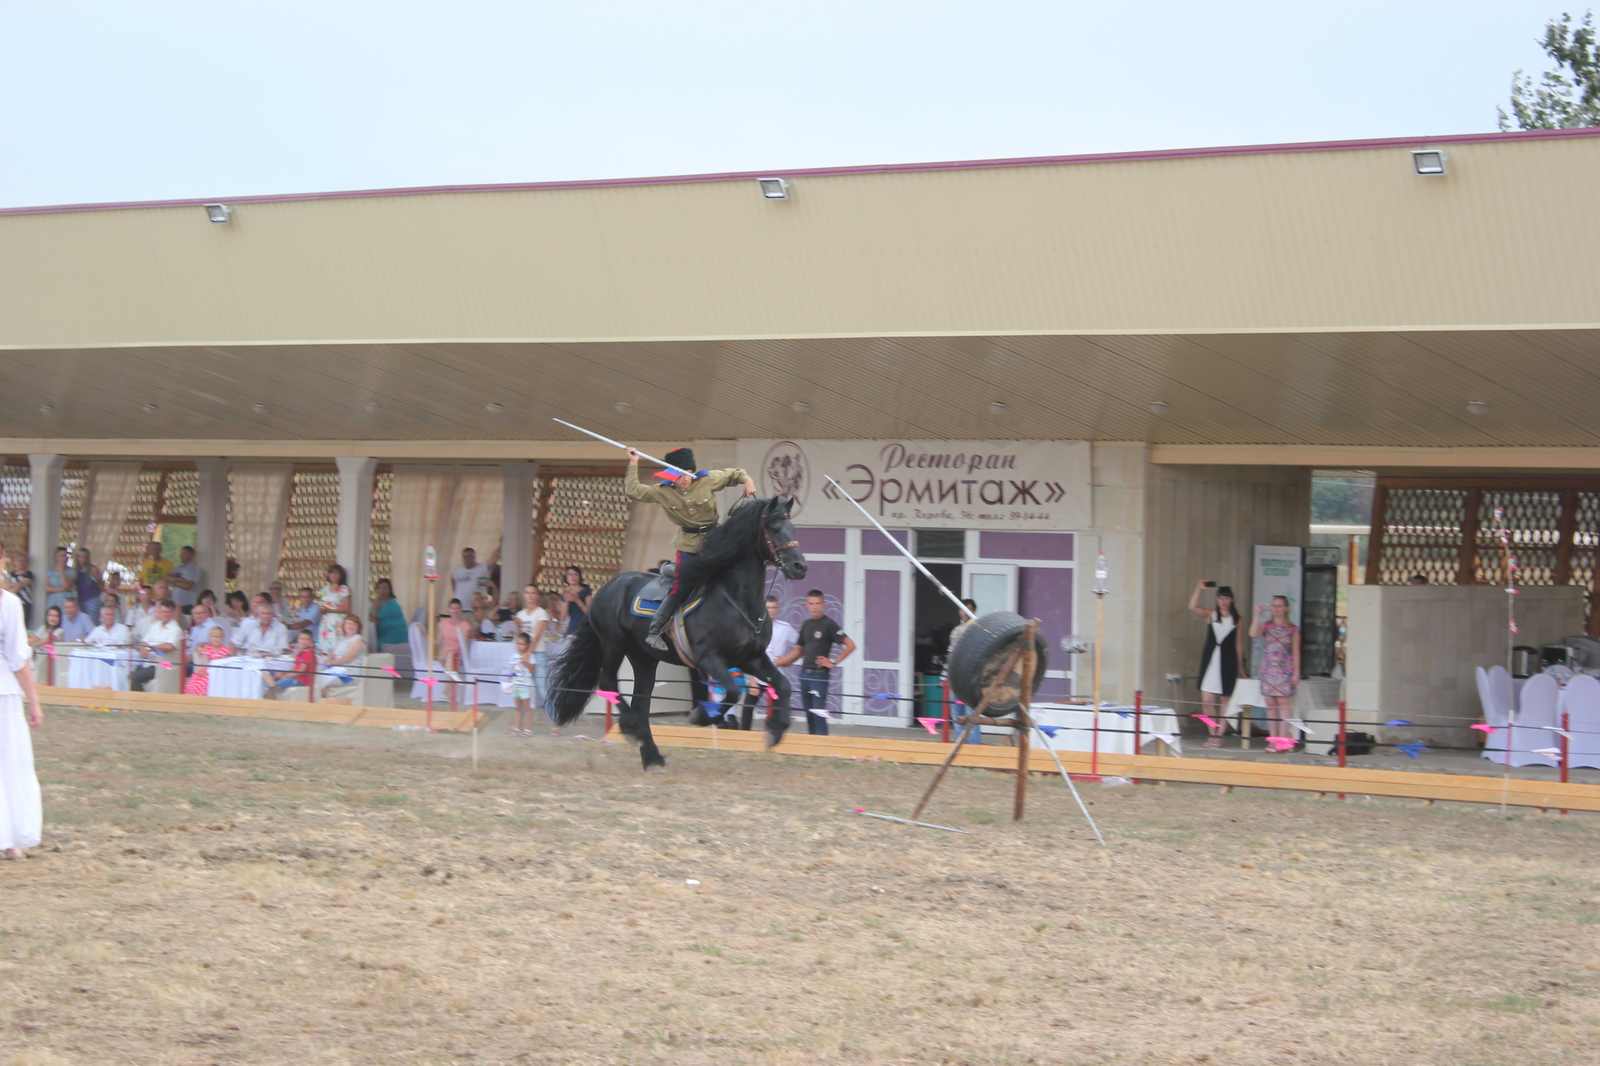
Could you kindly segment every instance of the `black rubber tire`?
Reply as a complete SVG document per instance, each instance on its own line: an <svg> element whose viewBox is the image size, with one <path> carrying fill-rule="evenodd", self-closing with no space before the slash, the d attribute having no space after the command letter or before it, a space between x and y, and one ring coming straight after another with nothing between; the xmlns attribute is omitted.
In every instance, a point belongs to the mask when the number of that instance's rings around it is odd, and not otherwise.
<svg viewBox="0 0 1600 1066"><path fill-rule="evenodd" d="M951 649L947 674L953 695L969 708L976 709L983 701L985 689L995 682L996 676L1008 657L1021 644L1027 620L1012 612L996 611L981 616L963 632L955 647ZM1035 632L1035 647L1037 658L1033 681L1033 692L1038 692L1049 664L1048 648L1042 636ZM1010 698L989 705L985 712L991 716L1003 716L1017 709L1018 701L1014 693ZM1010 670L1009 686L1015 694L1021 690L1021 659Z"/></svg>

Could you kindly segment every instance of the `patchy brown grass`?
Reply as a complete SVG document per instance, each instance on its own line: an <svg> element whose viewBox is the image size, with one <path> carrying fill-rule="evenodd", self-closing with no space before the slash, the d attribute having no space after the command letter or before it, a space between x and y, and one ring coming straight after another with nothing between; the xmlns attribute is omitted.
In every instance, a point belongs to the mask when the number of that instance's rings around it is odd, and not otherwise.
<svg viewBox="0 0 1600 1066"><path fill-rule="evenodd" d="M928 817L974 831L965 837L857 818L852 806L903 814L930 771L886 764L674 751L667 776L641 775L632 749L567 740L496 740L473 775L462 739L145 715L55 711L37 741L47 796L47 845L26 863L0 863L0 1064L411 1063L1393 1063L1480 1066L1593 1062L1600 1032L1600 820L1392 803L1350 803L1184 787L1085 788L1112 846L1096 847L1059 782L1035 780L1028 822L1011 823L1008 779L977 771L953 771Z"/></svg>

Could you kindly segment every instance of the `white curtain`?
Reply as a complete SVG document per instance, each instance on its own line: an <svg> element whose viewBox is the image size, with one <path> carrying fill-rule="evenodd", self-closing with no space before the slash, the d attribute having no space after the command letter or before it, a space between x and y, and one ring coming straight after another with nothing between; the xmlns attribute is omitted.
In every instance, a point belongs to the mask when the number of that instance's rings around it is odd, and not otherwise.
<svg viewBox="0 0 1600 1066"><path fill-rule="evenodd" d="M276 578L284 545L288 509L293 482L293 467L289 464L237 464L230 473L230 526L231 554L239 565L237 588L249 595L264 590Z"/></svg>
<svg viewBox="0 0 1600 1066"><path fill-rule="evenodd" d="M139 484L142 464L138 462L91 462L89 469L79 530L80 545L89 550L96 570L103 573L114 552Z"/></svg>
<svg viewBox="0 0 1600 1066"><path fill-rule="evenodd" d="M472 547L484 563L500 542L503 513L503 477L497 466L395 466L391 489L391 578L397 600L408 618L428 604L426 581L423 576L424 551L427 544L435 545L442 584L436 594L435 609L442 613L452 594L448 574L460 564L460 553L464 547Z"/></svg>

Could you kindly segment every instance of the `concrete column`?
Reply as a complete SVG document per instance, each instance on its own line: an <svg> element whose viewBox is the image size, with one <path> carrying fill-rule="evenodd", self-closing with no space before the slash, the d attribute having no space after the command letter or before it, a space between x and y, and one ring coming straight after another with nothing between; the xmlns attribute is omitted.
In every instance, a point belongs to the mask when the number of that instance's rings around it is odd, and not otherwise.
<svg viewBox="0 0 1600 1066"><path fill-rule="evenodd" d="M59 546L62 474L67 456L58 454L29 454L30 474L29 547L30 567L35 575L32 587L33 624L42 624L46 607L46 572L52 564L55 549Z"/></svg>
<svg viewBox="0 0 1600 1066"><path fill-rule="evenodd" d="M196 533L195 546L198 564L203 572L197 592L208 588L214 592L220 605L226 593L227 528L229 489L229 459L215 457L196 459L199 480L196 513Z"/></svg>
<svg viewBox="0 0 1600 1066"><path fill-rule="evenodd" d="M370 558L371 554L371 519L374 495L376 458L340 457L336 459L340 477L339 508L337 526L337 561L346 568L352 595L352 610L365 624L366 606L371 596Z"/></svg>
<svg viewBox="0 0 1600 1066"><path fill-rule="evenodd" d="M503 534L501 564L501 595L514 591L520 593L531 577L533 568L532 547L532 511L539 467L537 463L527 462L499 463L503 478Z"/></svg>

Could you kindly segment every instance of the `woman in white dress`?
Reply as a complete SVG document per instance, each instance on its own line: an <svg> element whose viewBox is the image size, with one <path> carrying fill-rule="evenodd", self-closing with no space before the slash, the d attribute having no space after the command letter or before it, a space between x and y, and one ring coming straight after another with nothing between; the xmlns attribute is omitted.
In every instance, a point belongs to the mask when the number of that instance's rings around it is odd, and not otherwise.
<svg viewBox="0 0 1600 1066"><path fill-rule="evenodd" d="M361 634L361 622L355 614L345 614L342 618L339 638L332 651L324 660L324 668L319 677L319 691L335 684L348 684L363 675L366 662L366 643Z"/></svg>
<svg viewBox="0 0 1600 1066"><path fill-rule="evenodd" d="M21 600L10 591L0 591L0 720L0 850L10 859L24 858L23 849L39 844L42 830L42 804L40 788L34 767L30 729L42 725L42 711L34 683Z"/></svg>
<svg viewBox="0 0 1600 1066"><path fill-rule="evenodd" d="M1223 714L1238 678L1243 675L1238 652L1238 638L1240 615L1234 603L1233 589L1227 586L1216 587L1215 583L1203 580L1197 583L1188 606L1193 615L1208 624L1200 669L1200 686L1204 716L1209 718L1207 747L1221 747L1224 730ZM1214 607L1202 607L1199 602L1202 594L1214 587L1216 593Z"/></svg>

